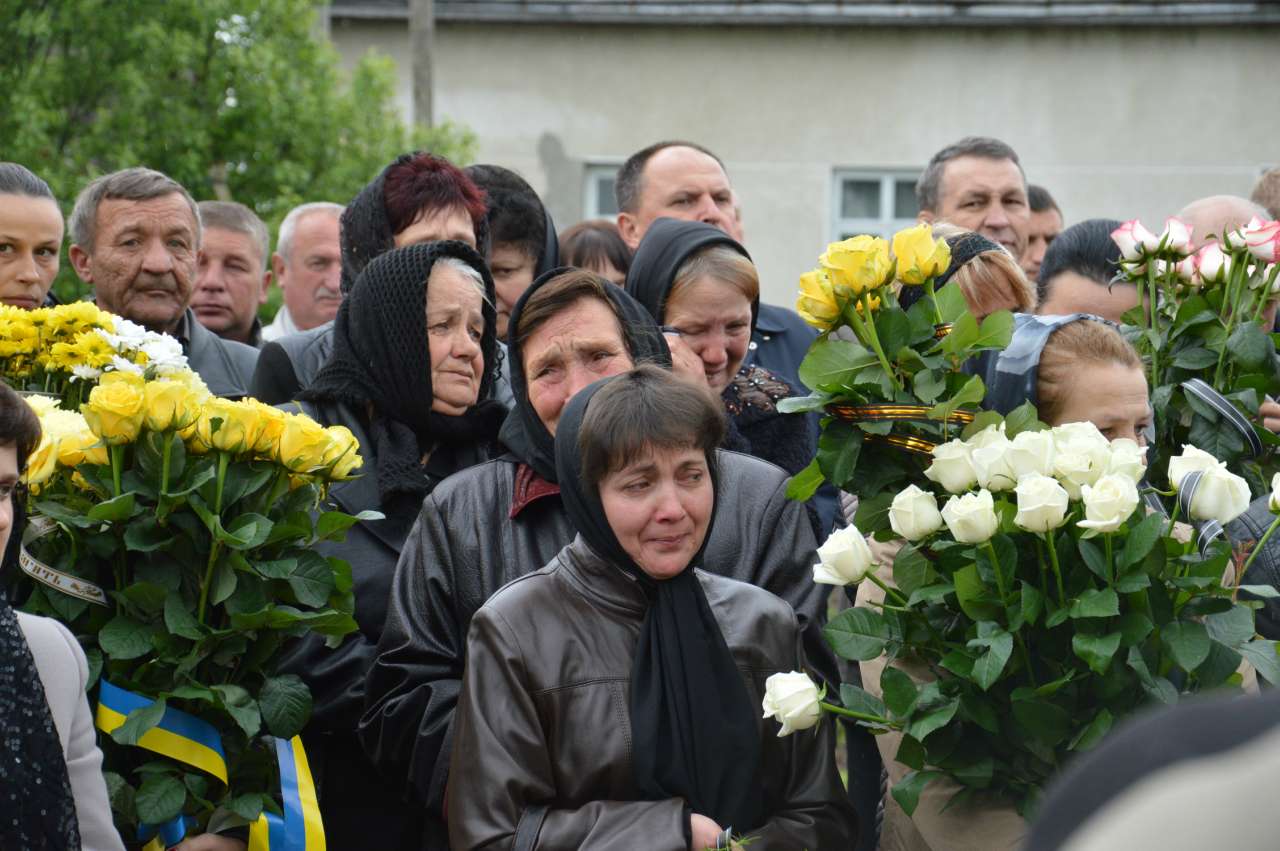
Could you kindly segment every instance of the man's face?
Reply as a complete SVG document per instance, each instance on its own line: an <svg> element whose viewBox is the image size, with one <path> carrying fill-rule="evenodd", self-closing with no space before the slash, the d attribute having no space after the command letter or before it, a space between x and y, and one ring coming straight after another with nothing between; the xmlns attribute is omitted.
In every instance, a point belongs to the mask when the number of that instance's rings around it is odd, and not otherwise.
<svg viewBox="0 0 1280 851"><path fill-rule="evenodd" d="M662 217L704 222L732 235L735 229L734 195L724 170L714 158L692 148L676 146L661 150L650 158L642 174L639 199L634 213L619 212L618 226L623 239L634 251L653 221Z"/></svg>
<svg viewBox="0 0 1280 851"><path fill-rule="evenodd" d="M208 228L203 233L198 260L196 286L191 306L202 325L222 337L248 343L258 306L266 302L266 290L271 273L265 271L261 248L253 237L247 234L219 228Z"/></svg>
<svg viewBox="0 0 1280 851"><path fill-rule="evenodd" d="M494 280L496 296L497 334L500 340L506 339L511 311L521 296L533 282L536 264L536 258L528 253L523 246L515 243L495 243L490 250L490 270Z"/></svg>
<svg viewBox="0 0 1280 851"><path fill-rule="evenodd" d="M1063 229L1063 223L1061 215L1056 209L1050 208L1043 211L1030 213L1030 223L1027 246L1020 260L1020 264L1030 280L1035 281L1039 273L1047 248Z"/></svg>
<svg viewBox="0 0 1280 851"><path fill-rule="evenodd" d="M316 211L297 220L288 257L277 254L273 255L273 268L291 318L300 330L307 330L331 321L335 316L342 299L340 286L341 272L339 217L324 211Z"/></svg>
<svg viewBox="0 0 1280 851"><path fill-rule="evenodd" d="M197 220L186 199L177 192L141 201L111 199L102 201L97 209L95 241L91 253L77 244L70 249L69 255L79 277L94 287L96 301L100 307L158 332L171 332L175 330L192 296L197 264Z"/></svg>
<svg viewBox="0 0 1280 851"><path fill-rule="evenodd" d="M1035 311L1042 315L1067 315L1078 312L1094 314L1117 323L1121 322L1124 314L1139 304L1139 294L1136 286L1130 283L1118 282L1109 286L1070 270L1063 270L1047 282L1047 298Z"/></svg>
<svg viewBox="0 0 1280 851"><path fill-rule="evenodd" d="M937 210L922 210L919 217L924 221L945 221L982 234L1006 247L1014 257L1021 257L1026 246L1030 224L1030 214L1024 177L1017 164L1010 160L971 156L961 156L947 162L943 169Z"/></svg>

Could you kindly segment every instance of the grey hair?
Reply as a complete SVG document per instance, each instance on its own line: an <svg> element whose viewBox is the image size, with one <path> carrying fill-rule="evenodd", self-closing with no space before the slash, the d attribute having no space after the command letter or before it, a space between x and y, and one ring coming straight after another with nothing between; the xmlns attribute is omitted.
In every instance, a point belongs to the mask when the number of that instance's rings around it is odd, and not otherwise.
<svg viewBox="0 0 1280 851"><path fill-rule="evenodd" d="M479 292L484 302L492 308L493 304L487 292L481 273L472 266L460 258L451 256L443 256L436 261L436 265L443 266L456 270L473 283Z"/></svg>
<svg viewBox="0 0 1280 851"><path fill-rule="evenodd" d="M264 271L269 259L269 234L265 223L247 206L235 202L213 201L203 201L197 204L204 230L216 228L249 236L258 248Z"/></svg>
<svg viewBox="0 0 1280 851"><path fill-rule="evenodd" d="M276 252L287 266L290 260L289 256L297 227L303 218L313 213L328 213L339 220L345 208L339 203L323 202L310 202L299 205L290 210L279 227L276 248Z"/></svg>
<svg viewBox="0 0 1280 851"><path fill-rule="evenodd" d="M103 200L125 200L140 201L153 199L176 193L181 195L188 204L196 225L195 237L198 245L201 234L201 218L196 202L184 186L161 172L142 167L133 167L102 176L91 182L80 194L75 203L69 222L72 244L77 245L87 252L92 252L96 236L97 216L99 206Z"/></svg>
<svg viewBox="0 0 1280 851"><path fill-rule="evenodd" d="M1010 160L1022 171L1021 164L1016 152L1009 145L993 137L969 136L940 150L931 159L917 182L915 190L919 209L937 212L941 193L942 176L946 165L951 160L966 156L997 160Z"/></svg>

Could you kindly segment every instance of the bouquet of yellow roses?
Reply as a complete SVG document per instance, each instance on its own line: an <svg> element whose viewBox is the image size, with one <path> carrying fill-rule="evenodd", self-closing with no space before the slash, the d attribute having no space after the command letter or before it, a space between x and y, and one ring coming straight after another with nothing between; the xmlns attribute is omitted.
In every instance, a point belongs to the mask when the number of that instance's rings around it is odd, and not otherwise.
<svg viewBox="0 0 1280 851"><path fill-rule="evenodd" d="M281 777L306 776L297 735L309 717L312 696L301 678L276 673L272 661L283 643L309 631L324 634L333 645L355 628L350 565L315 552L317 541L339 538L360 518L322 509L328 484L348 478L360 468L359 448L350 432L250 400L233 401L212 397L196 375L180 367L150 380L126 367L101 373L78 411L63 410L52 397L29 396L44 431L28 467L32 520L24 534L22 559L27 609L56 617L75 632L89 659L113 811L122 834L175 844L187 830L249 824L259 831L280 813ZM62 374L39 366L30 374Z"/></svg>

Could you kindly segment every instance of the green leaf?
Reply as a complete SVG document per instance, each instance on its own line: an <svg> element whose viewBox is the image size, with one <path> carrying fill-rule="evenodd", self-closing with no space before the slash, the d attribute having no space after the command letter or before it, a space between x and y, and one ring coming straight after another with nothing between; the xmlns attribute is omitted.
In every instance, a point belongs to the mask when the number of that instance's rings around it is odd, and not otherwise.
<svg viewBox="0 0 1280 851"><path fill-rule="evenodd" d="M127 550L141 552L152 552L166 547L174 543L175 537L172 529L161 526L155 516L151 514L145 514L130 522L124 534L124 540Z"/></svg>
<svg viewBox="0 0 1280 851"><path fill-rule="evenodd" d="M235 572L227 559L221 559L215 568L209 597L209 601L216 605L225 602L234 592L238 582Z"/></svg>
<svg viewBox="0 0 1280 851"><path fill-rule="evenodd" d="M1236 673L1242 662L1243 658L1241 654L1217 641L1211 641L1210 652L1205 661L1196 669L1195 673L1199 686L1203 689L1213 688L1221 685Z"/></svg>
<svg viewBox="0 0 1280 851"><path fill-rule="evenodd" d="M999 720L990 702L975 694L964 694L961 698L961 714L992 734L1000 732Z"/></svg>
<svg viewBox="0 0 1280 851"><path fill-rule="evenodd" d="M942 403L935 405L929 410L928 415L931 419L943 420L964 406L978 404L985 396L985 386L981 378L973 375L954 396Z"/></svg>
<svg viewBox="0 0 1280 851"><path fill-rule="evenodd" d="M1089 589L1083 592L1076 600L1071 603L1070 612L1070 617L1074 619L1082 619L1108 617L1119 615L1119 598L1115 591L1110 588L1105 589Z"/></svg>
<svg viewBox="0 0 1280 851"><path fill-rule="evenodd" d="M263 719L269 732L276 737L288 739L300 733L308 720L312 710L312 695L306 684L297 675L287 674L267 679L259 695L259 703Z"/></svg>
<svg viewBox="0 0 1280 851"><path fill-rule="evenodd" d="M166 629L171 633L189 639L198 640L204 636L204 630L194 616L187 608L181 596L177 594L172 594L166 599L164 609L164 617Z"/></svg>
<svg viewBox="0 0 1280 851"><path fill-rule="evenodd" d="M1151 578L1143 569L1139 569L1119 577L1114 586L1115 590L1119 593L1126 594L1143 590L1150 586L1151 582Z"/></svg>
<svg viewBox="0 0 1280 851"><path fill-rule="evenodd" d="M1173 357L1172 364L1177 367L1193 370L1200 370L1217 365L1218 355L1206 348L1199 346L1195 346L1183 350Z"/></svg>
<svg viewBox="0 0 1280 851"><path fill-rule="evenodd" d="M1096 673L1100 675L1105 674L1115 653L1119 648L1122 634L1118 631L1099 636L1077 633L1072 640L1072 650L1080 658Z"/></svg>
<svg viewBox="0 0 1280 851"><path fill-rule="evenodd" d="M1068 746L1068 750L1087 751L1096 746L1109 731L1114 723L1114 718L1108 710L1103 707L1094 717L1089 724L1079 732Z"/></svg>
<svg viewBox="0 0 1280 851"><path fill-rule="evenodd" d="M955 572L953 579L958 602L965 614L977 621L994 621L1000 616L1001 608L995 601L979 576L977 566L972 563Z"/></svg>
<svg viewBox="0 0 1280 851"><path fill-rule="evenodd" d="M1127 567L1138 563L1143 560L1161 538L1167 520L1160 515L1154 513L1145 517L1141 522L1130 528L1126 536L1119 563L1121 567Z"/></svg>
<svg viewBox="0 0 1280 851"><path fill-rule="evenodd" d="M878 359L874 353L855 342L828 337L814 342L799 367L799 378L811 390L839 392L852 383L857 372L869 366L878 365Z"/></svg>
<svg viewBox="0 0 1280 851"><path fill-rule="evenodd" d="M884 704L895 717L906 717L915 706L918 696L918 691L914 682L906 673L891 665L886 665L883 669L880 680L880 686L882 691Z"/></svg>
<svg viewBox="0 0 1280 851"><path fill-rule="evenodd" d="M1230 648L1235 648L1253 639L1255 635L1254 615L1251 609L1238 605L1225 612L1205 616L1203 622L1210 637Z"/></svg>
<svg viewBox="0 0 1280 851"><path fill-rule="evenodd" d="M926 755L924 748L919 742L907 735L901 735L899 747L895 757L896 761L918 771L923 769L925 763Z"/></svg>
<svg viewBox="0 0 1280 851"><path fill-rule="evenodd" d="M163 717L167 702L163 699L159 699L146 706L141 707L130 712L123 723L111 733L111 738L119 744L129 746L136 745L139 739L147 732L159 724Z"/></svg>
<svg viewBox="0 0 1280 851"><path fill-rule="evenodd" d="M1240 591L1245 592L1255 597L1263 599L1272 599L1280 597L1280 589L1270 585L1261 585L1252 584L1238 586Z"/></svg>
<svg viewBox="0 0 1280 851"><path fill-rule="evenodd" d="M843 487L852 475L855 468L863 441L862 432L852 424L834 420L824 429L818 441L817 460L829 480L837 487Z"/></svg>
<svg viewBox="0 0 1280 851"><path fill-rule="evenodd" d="M264 803L264 796L259 793L248 793L232 798L225 803L225 807L251 825L262 814Z"/></svg>
<svg viewBox="0 0 1280 851"><path fill-rule="evenodd" d="M324 605L334 588L334 579L331 567L323 557L313 551L308 550L301 553L298 560L298 565L294 572L288 577L287 581L300 603L315 607Z"/></svg>
<svg viewBox="0 0 1280 851"><path fill-rule="evenodd" d="M1239 647L1238 651L1255 669L1259 675L1274 686L1280 685L1280 656L1277 656L1277 642L1269 640L1257 639Z"/></svg>
<svg viewBox="0 0 1280 851"><path fill-rule="evenodd" d="M823 410L831 400L830 394L822 393L812 393L805 396L795 396L782 399L777 402L777 409L784 414L801 413L806 413Z"/></svg>
<svg viewBox="0 0 1280 851"><path fill-rule="evenodd" d="M296 558L283 558L283 559L252 561L251 566L263 577L269 579L284 579L291 575L297 568L298 562Z"/></svg>
<svg viewBox="0 0 1280 851"><path fill-rule="evenodd" d="M1043 610L1044 602L1044 596L1032 583L1023 581L1021 588L1021 605L1023 620L1028 624L1034 626Z"/></svg>
<svg viewBox="0 0 1280 851"><path fill-rule="evenodd" d="M135 803L137 817L140 822L151 824L159 824L170 820L180 813L186 800L187 790L180 781L169 775L156 774L143 781L136 794Z"/></svg>
<svg viewBox="0 0 1280 851"><path fill-rule="evenodd" d="M1105 582L1109 581L1107 564L1105 556L1101 549L1093 542L1082 538L1077 541L1078 549L1087 567L1097 576Z"/></svg>
<svg viewBox="0 0 1280 851"><path fill-rule="evenodd" d="M929 577L930 567L928 560L919 552L915 545L908 543L902 547L894 558L893 567L893 579L903 594L909 596L922 587Z"/></svg>
<svg viewBox="0 0 1280 851"><path fill-rule="evenodd" d="M129 660L145 655L153 649L152 628L122 615L115 615L99 632L98 641L106 655L113 660Z"/></svg>
<svg viewBox="0 0 1280 851"><path fill-rule="evenodd" d="M917 589L908 599L908 605L913 607L919 603L935 603L941 601L949 594L954 593L954 588L951 584L936 584Z"/></svg>
<svg viewBox="0 0 1280 851"><path fill-rule="evenodd" d="M912 771L903 777L901 781L893 785L891 792L895 800L908 816L913 814L918 805L919 797L925 785L935 778L942 776L942 772L934 771Z"/></svg>
<svg viewBox="0 0 1280 851"><path fill-rule="evenodd" d="M842 612L830 620L824 630L824 635L835 652L843 658L853 661L869 661L876 658L883 652L889 637L887 625L880 614L864 608L854 607Z"/></svg>
<svg viewBox="0 0 1280 851"><path fill-rule="evenodd" d="M1254 322L1245 322L1236 327L1229 337L1227 344L1228 359L1250 372L1262 368L1275 353L1275 345L1258 324Z"/></svg>
<svg viewBox="0 0 1280 851"><path fill-rule="evenodd" d="M888 512L896 493L884 492L872 497L860 500L853 522L864 535L869 535L882 530L890 528Z"/></svg>
<svg viewBox="0 0 1280 851"><path fill-rule="evenodd" d="M1028 431L1034 432L1045 430L1049 427L1038 419L1038 412L1034 405L1028 401L1011 411L1004 419L1006 436L1011 439L1020 433Z"/></svg>
<svg viewBox="0 0 1280 851"><path fill-rule="evenodd" d="M1204 624L1194 621L1178 620L1165 625L1161 630L1161 640L1176 663L1186 671L1194 671L1207 657L1210 650L1210 639Z"/></svg>
<svg viewBox="0 0 1280 851"><path fill-rule="evenodd" d="M912 379L912 389L915 395L925 404L930 404L936 401L946 388L946 373L939 369L927 369L916 373Z"/></svg>
<svg viewBox="0 0 1280 851"><path fill-rule="evenodd" d="M953 698L940 705L922 712L918 711L906 728L906 733L919 741L923 743L930 734L946 726L954 717L959 707L959 701Z"/></svg>
<svg viewBox="0 0 1280 851"><path fill-rule="evenodd" d="M979 335L979 327L977 319L967 311L953 321L951 331L942 341L942 350L947 354L953 357L963 357L968 355Z"/></svg>
<svg viewBox="0 0 1280 851"><path fill-rule="evenodd" d="M1065 738L1071 727L1072 721L1070 713L1064 708L1048 701L1036 699L1016 699L1012 700L1012 709L1015 720L1031 736L1049 746L1055 746Z"/></svg>
<svg viewBox="0 0 1280 851"><path fill-rule="evenodd" d="M790 499L798 501L806 501L810 499L825 479L816 458L802 470L790 478L787 485L786 496Z"/></svg>
<svg viewBox="0 0 1280 851"><path fill-rule="evenodd" d="M316 524L316 537L321 540L342 540L349 528L359 522L357 517L341 512L326 512L320 516Z"/></svg>
<svg viewBox="0 0 1280 851"><path fill-rule="evenodd" d="M32 504L36 514L49 517L62 524L79 528L87 528L96 524L84 513L52 500L37 500Z"/></svg>
<svg viewBox="0 0 1280 851"><path fill-rule="evenodd" d="M1150 672L1139 646L1135 646L1130 648L1127 658L1127 665L1135 672L1145 692L1154 699L1164 704L1171 705L1177 702L1178 696L1177 689L1166 679L1162 677L1154 677Z"/></svg>
<svg viewBox="0 0 1280 851"><path fill-rule="evenodd" d="M883 702L865 690L857 686L845 683L840 686L840 700L845 708L860 713L882 717L886 717L887 711Z"/></svg>
<svg viewBox="0 0 1280 851"><path fill-rule="evenodd" d="M1002 349L1008 346L1011 340L1015 324L1012 312L1007 310L1000 310L985 317L981 323L978 338L972 343L972 348L991 348Z"/></svg>
<svg viewBox="0 0 1280 851"><path fill-rule="evenodd" d="M218 536L227 546L237 550L250 550L263 544L269 536L273 523L267 518L257 513L246 513L235 518L222 534Z"/></svg>
<svg viewBox="0 0 1280 851"><path fill-rule="evenodd" d="M1151 633L1154 628L1152 621L1144 614L1134 611L1125 613L1120 619L1120 631L1123 646L1131 647L1140 643Z"/></svg>
<svg viewBox="0 0 1280 851"><path fill-rule="evenodd" d="M122 595L130 604L146 615L153 615L161 612L170 593L166 589L154 583L145 581L138 581L125 588Z"/></svg>
<svg viewBox="0 0 1280 851"><path fill-rule="evenodd" d="M975 761L961 764L952 769L951 773L954 779L963 785L972 788L986 789L990 786L993 778L994 770L994 761L989 755Z"/></svg>
<svg viewBox="0 0 1280 851"><path fill-rule="evenodd" d="M986 647L987 651L977 658L972 671L971 678L983 691L987 691L1000 677L1011 655L1013 646L1013 635L1001 630L989 636L977 638L968 642L967 646L971 648Z"/></svg>
<svg viewBox="0 0 1280 851"><path fill-rule="evenodd" d="M232 717L245 734L250 737L256 736L261 728L261 716L258 702L253 700L248 691L239 685L227 684L212 685L213 690L218 693L224 708Z"/></svg>
<svg viewBox="0 0 1280 851"><path fill-rule="evenodd" d="M135 493L129 492L93 506L87 513L88 518L93 521L102 522L116 522L126 520L132 515L135 505Z"/></svg>

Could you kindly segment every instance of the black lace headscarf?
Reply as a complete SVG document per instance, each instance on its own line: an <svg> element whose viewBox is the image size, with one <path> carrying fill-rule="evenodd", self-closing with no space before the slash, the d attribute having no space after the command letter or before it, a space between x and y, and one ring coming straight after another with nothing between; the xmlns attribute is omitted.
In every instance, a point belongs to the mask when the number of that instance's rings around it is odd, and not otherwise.
<svg viewBox="0 0 1280 851"><path fill-rule="evenodd" d="M64 753L35 661L5 591L0 586L0 848L76 851L81 847L78 823ZM22 465L39 438L38 427L20 421L35 414L11 409L25 403L6 386L0 385L0 405L10 408L3 415L6 426L15 425L23 445L14 447ZM26 520L20 492L5 498L13 501L13 514L0 572L7 576L18 570L17 555ZM26 446L32 429L36 437Z"/></svg>
<svg viewBox="0 0 1280 851"><path fill-rule="evenodd" d="M528 381L524 371L522 346L516 334L525 305L538 290L563 274L582 271L563 267L545 272L525 291L512 310L508 327L507 352L510 382L514 397L514 406L501 427L500 442L513 454L545 480L551 482L557 482L554 439L535 411L528 397ZM621 325L624 343L634 363L652 363L671 368L670 350L656 323L643 306L620 288L601 279L607 296Z"/></svg>
<svg viewBox="0 0 1280 851"><path fill-rule="evenodd" d="M340 218L341 275L340 288L344 294L349 293L366 266L376 257L394 247L394 231L387 212L385 198L385 185L388 172L398 166L409 162L423 152L415 152L402 155L384 169L371 183L367 184L345 208ZM482 219L476 226L476 242L480 256L487 257L489 248L487 222Z"/></svg>
<svg viewBox="0 0 1280 851"><path fill-rule="evenodd" d="M418 244L389 251L372 260L342 303L334 323L334 350L329 360L298 398L308 401L338 401L362 410L371 405L370 432L377 464L377 479L383 499L400 492L422 498L441 477L456 470L444 456L463 454L495 439L506 408L490 398L497 371L497 348L493 281L482 258L463 242L447 241ZM448 256L459 259L478 272L484 284L484 330L480 344L485 362L478 403L457 417L432 411L431 361L425 315L428 282L435 262ZM425 468L420 458L430 451L431 463Z"/></svg>
<svg viewBox="0 0 1280 851"><path fill-rule="evenodd" d="M760 748L757 710L693 568L702 566L710 525L699 549L683 572L659 582L646 574L624 549L609 524L597 487L583 482L581 442L582 425L593 397L613 380L633 380L634 372L593 383L570 401L559 420L555 442L561 496L567 515L593 552L642 583L650 604L642 623L631 674L630 703L634 779L646 799L685 798L694 810L739 833L755 828L762 822L762 798L758 776ZM707 457L713 485L717 486L715 457Z"/></svg>
<svg viewBox="0 0 1280 851"><path fill-rule="evenodd" d="M985 253L1004 250L1002 246L979 233L970 231L945 239L951 252L951 261L946 271L935 280L935 289L939 289L948 283L961 268L977 256ZM910 307L924 295L924 287L911 286L902 288L898 295L899 304L904 310Z"/></svg>
<svg viewBox="0 0 1280 851"><path fill-rule="evenodd" d="M644 306L659 324L665 324L664 316L666 303L678 272L687 259L711 246L721 245L731 248L750 261L750 256L744 247L722 231L706 223L668 218L659 218L651 224L637 248L626 277L625 290ZM754 333L759 311L759 294L751 304L751 332Z"/></svg>

